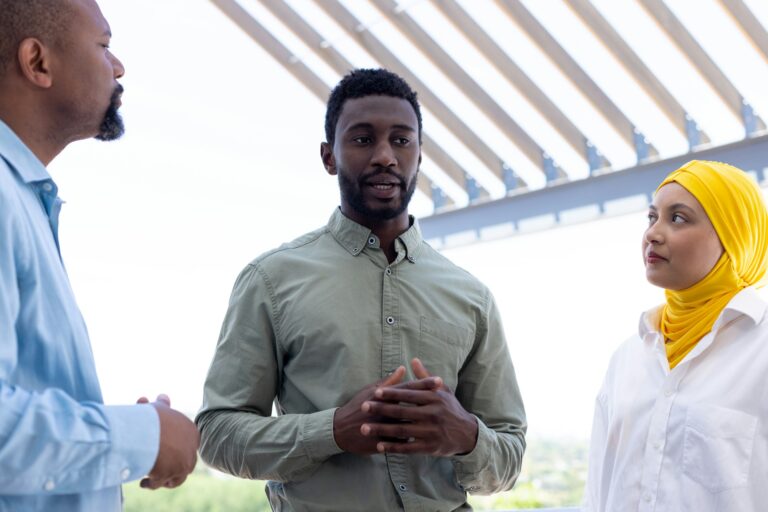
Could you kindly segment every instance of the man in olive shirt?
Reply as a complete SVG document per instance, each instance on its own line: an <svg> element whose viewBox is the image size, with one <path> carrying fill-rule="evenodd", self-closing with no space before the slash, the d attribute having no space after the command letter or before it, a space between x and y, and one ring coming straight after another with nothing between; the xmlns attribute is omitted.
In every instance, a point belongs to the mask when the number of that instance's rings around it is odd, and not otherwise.
<svg viewBox="0 0 768 512"><path fill-rule="evenodd" d="M243 477L268 480L267 491L273 510L290 511L438 511L469 510L466 492L486 494L510 489L518 475L525 446L525 415L499 315L488 289L426 244L414 219L406 211L415 188L421 159L421 112L415 94L400 77L382 69L353 71L336 86L329 99L325 125L327 141L321 145L322 161L328 174L338 176L342 203L326 225L256 259L238 276L205 386L203 407L197 418L203 460L223 471ZM279 416L270 416L274 401Z"/></svg>

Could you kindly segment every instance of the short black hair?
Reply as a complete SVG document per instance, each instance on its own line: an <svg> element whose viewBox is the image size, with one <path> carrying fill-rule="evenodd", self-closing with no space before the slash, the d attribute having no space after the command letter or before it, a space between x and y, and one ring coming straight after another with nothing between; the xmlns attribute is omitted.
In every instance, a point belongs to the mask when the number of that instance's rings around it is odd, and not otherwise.
<svg viewBox="0 0 768 512"><path fill-rule="evenodd" d="M414 110L418 121L418 131L419 143L421 143L422 119L417 93L413 91L406 81L398 75L385 69L380 68L376 69L356 69L345 75L332 91L328 100L325 121L325 128L326 140L332 147L335 137L335 131L344 103L348 100L367 96L380 95L404 99L410 103Z"/></svg>
<svg viewBox="0 0 768 512"><path fill-rule="evenodd" d="M0 77L6 74L8 70L15 60L20 43L26 38L33 37L40 39L43 43L52 45L61 43L66 31L71 30L68 21L74 10L69 0L0 0Z"/></svg>

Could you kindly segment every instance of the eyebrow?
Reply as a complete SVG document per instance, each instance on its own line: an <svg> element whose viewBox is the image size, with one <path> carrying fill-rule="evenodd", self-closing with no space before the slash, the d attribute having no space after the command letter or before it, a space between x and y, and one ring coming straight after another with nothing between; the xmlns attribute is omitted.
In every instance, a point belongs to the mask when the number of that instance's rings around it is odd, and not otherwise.
<svg viewBox="0 0 768 512"><path fill-rule="evenodd" d="M687 210L692 213L695 213L695 210L689 206L683 203L675 203L665 208L668 210ZM650 204L649 209L656 211L658 210L655 205Z"/></svg>
<svg viewBox="0 0 768 512"><path fill-rule="evenodd" d="M362 123L357 123L345 129L345 131L349 131L362 128L369 129L373 128L373 124L364 122L360 122ZM396 129L408 131L412 132L416 132L415 128L411 126L403 124L395 124L390 127L390 129Z"/></svg>

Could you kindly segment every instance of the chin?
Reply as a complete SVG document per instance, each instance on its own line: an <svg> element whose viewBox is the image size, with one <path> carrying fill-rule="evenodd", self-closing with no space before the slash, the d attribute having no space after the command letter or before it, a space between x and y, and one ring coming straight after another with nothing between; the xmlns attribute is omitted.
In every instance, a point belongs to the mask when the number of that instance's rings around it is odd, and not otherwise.
<svg viewBox="0 0 768 512"><path fill-rule="evenodd" d="M659 276L653 274L652 272L646 271L646 278L649 283L655 286L666 289L672 289L666 281L662 277L660 280Z"/></svg>

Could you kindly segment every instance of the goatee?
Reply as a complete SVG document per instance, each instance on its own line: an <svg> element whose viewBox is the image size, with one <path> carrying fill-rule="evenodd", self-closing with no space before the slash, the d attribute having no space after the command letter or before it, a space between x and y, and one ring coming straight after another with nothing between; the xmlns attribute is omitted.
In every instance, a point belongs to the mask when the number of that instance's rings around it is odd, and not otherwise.
<svg viewBox="0 0 768 512"><path fill-rule="evenodd" d="M112 95L109 106L106 112L103 120L99 128L99 132L94 138L103 141L110 141L118 139L124 134L125 130L123 121L118 111L119 105L119 99L123 91L122 85L118 84Z"/></svg>

